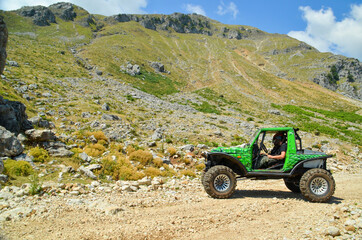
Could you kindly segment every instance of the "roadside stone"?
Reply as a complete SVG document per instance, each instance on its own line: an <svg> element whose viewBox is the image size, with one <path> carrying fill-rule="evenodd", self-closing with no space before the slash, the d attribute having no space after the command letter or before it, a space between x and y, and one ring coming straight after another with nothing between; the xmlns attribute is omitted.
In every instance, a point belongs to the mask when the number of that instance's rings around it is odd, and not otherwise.
<svg viewBox="0 0 362 240"><path fill-rule="evenodd" d="M120 207L114 206L108 206L110 207L106 207L105 210L105 214L108 215L115 215L120 212L125 210Z"/></svg>
<svg viewBox="0 0 362 240"><path fill-rule="evenodd" d="M326 234L327 236L329 235L333 237L340 236L340 230L338 228L334 227L330 227L326 230Z"/></svg>

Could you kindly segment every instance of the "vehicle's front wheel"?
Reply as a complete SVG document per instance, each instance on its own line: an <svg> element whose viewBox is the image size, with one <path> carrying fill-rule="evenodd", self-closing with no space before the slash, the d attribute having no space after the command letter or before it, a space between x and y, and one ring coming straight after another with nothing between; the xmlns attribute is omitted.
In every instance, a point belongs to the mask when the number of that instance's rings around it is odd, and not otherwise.
<svg viewBox="0 0 362 240"><path fill-rule="evenodd" d="M235 192L236 184L236 179L235 174L232 169L226 166L219 165L211 168L206 172L203 178L202 182L206 192L212 197L215 198L223 199L228 198Z"/></svg>
<svg viewBox="0 0 362 240"><path fill-rule="evenodd" d="M335 182L333 177L331 173L326 170L317 168L315 169L311 169L304 173L300 181L300 189L303 196L308 200L314 202L327 202L332 196L335 190Z"/></svg>

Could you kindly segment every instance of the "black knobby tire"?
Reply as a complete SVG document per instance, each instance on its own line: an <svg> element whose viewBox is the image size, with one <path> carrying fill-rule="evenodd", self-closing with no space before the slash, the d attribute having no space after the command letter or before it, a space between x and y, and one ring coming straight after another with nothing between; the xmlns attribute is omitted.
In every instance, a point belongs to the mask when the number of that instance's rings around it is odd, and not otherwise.
<svg viewBox="0 0 362 240"><path fill-rule="evenodd" d="M210 196L214 198L223 199L229 198L235 191L236 185L236 179L235 174L232 169L226 166L219 165L211 168L206 172L203 178L202 182L205 190L208 194Z"/></svg>
<svg viewBox="0 0 362 240"><path fill-rule="evenodd" d="M299 193L301 192L299 184L300 184L300 177L296 177L294 178L284 178L284 181L287 188L291 191L295 193Z"/></svg>
<svg viewBox="0 0 362 240"><path fill-rule="evenodd" d="M304 173L300 181L300 189L303 196L308 200L312 202L327 202L331 198L334 193L335 189L335 182L333 177L331 173L326 170L317 168L315 169L311 169Z"/></svg>

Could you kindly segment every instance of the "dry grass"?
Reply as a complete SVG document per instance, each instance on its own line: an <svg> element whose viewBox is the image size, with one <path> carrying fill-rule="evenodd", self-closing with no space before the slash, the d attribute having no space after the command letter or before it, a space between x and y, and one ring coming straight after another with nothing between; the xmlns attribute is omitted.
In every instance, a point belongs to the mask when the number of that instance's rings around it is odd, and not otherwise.
<svg viewBox="0 0 362 240"><path fill-rule="evenodd" d="M150 152L142 150L138 150L133 152L129 155L129 160L138 162L144 166L152 162L153 158L152 154Z"/></svg>
<svg viewBox="0 0 362 240"><path fill-rule="evenodd" d="M144 173L145 175L154 178L152 177L161 176L162 174L162 173L158 168L150 167L146 169L145 168Z"/></svg>
<svg viewBox="0 0 362 240"><path fill-rule="evenodd" d="M91 144L87 146L84 148L84 152L88 155L93 157L97 157L101 156L105 151L106 149L103 145L96 143L98 144Z"/></svg>
<svg viewBox="0 0 362 240"><path fill-rule="evenodd" d="M177 153L177 149L173 147L169 147L167 150L167 151L170 155L171 157L175 155Z"/></svg>

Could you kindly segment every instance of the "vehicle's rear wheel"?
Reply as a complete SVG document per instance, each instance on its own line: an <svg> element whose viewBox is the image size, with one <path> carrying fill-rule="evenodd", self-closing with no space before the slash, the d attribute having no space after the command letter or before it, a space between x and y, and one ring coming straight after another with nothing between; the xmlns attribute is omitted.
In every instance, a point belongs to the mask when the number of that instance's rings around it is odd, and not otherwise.
<svg viewBox="0 0 362 240"><path fill-rule="evenodd" d="M284 178L284 181L287 188L291 191L295 193L300 193L301 191L299 186L300 182L300 177L296 177L294 178Z"/></svg>
<svg viewBox="0 0 362 240"><path fill-rule="evenodd" d="M211 168L206 172L202 180L202 182L206 192L212 197L215 198L223 199L228 198L235 192L236 184L236 180L235 173L230 168L226 166L219 165Z"/></svg>
<svg viewBox="0 0 362 240"><path fill-rule="evenodd" d="M311 169L304 173L300 181L300 189L303 196L308 200L314 202L327 202L332 196L335 190L335 182L333 177L331 173L326 170L317 168L315 169Z"/></svg>

